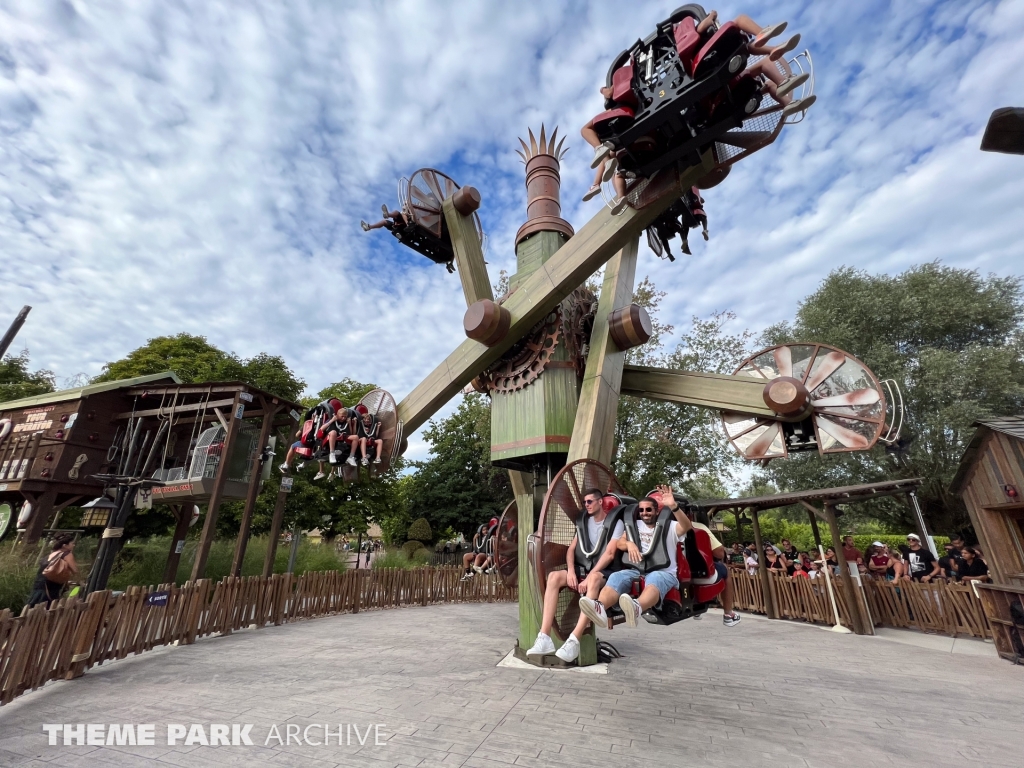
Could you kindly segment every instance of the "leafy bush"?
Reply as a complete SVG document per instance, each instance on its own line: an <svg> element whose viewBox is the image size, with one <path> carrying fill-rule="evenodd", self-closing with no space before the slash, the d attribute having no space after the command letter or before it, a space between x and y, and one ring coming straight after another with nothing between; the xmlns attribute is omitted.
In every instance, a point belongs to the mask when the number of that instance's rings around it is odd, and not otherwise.
<svg viewBox="0 0 1024 768"><path fill-rule="evenodd" d="M421 517L414 522L410 527L407 534L408 541L417 541L428 545L433 539L433 533L427 520Z"/></svg>
<svg viewBox="0 0 1024 768"><path fill-rule="evenodd" d="M430 557L430 552L426 549L421 547L410 557L400 550L390 551L372 561L372 569L385 568L394 568L411 569L423 567L429 565Z"/></svg>
<svg viewBox="0 0 1024 768"><path fill-rule="evenodd" d="M424 545L419 541L411 540L404 543L400 549L402 555L408 559L412 559L419 550L425 550Z"/></svg>
<svg viewBox="0 0 1024 768"><path fill-rule="evenodd" d="M161 583L171 544L169 536L127 541L115 562L108 584L111 590L124 590L131 585L154 586ZM36 553L24 556L13 552L9 544L0 549L0 609L9 608L17 615L28 600L38 567ZM294 571L297 575L309 571L345 571L345 560L330 545L319 545L303 540L300 544ZM207 563L206 577L216 582L228 575L233 557L235 539L213 541ZM242 576L261 575L268 544L267 537L253 537L248 543L242 569ZM96 550L96 539L86 538L76 545L75 554L81 573L79 581L85 584ZM175 581L180 585L189 579L198 546L198 539L187 540L180 562ZM276 548L274 573L285 573L291 547L282 543Z"/></svg>

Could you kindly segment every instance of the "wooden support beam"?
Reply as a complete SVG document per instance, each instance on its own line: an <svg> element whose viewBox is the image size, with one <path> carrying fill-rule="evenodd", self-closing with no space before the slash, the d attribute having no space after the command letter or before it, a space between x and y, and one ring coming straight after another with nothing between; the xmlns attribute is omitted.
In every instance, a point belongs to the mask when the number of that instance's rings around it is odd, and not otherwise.
<svg viewBox="0 0 1024 768"><path fill-rule="evenodd" d="M836 554L839 565L840 577L847 600L853 625L852 629L857 634L874 634L873 628L867 620L858 589L850 573L850 569L843 555L841 535L833 505L826 501L822 513L828 524L833 542L833 548Z"/></svg>
<svg viewBox="0 0 1024 768"><path fill-rule="evenodd" d="M567 461L590 458L611 466L613 458L615 426L626 353L619 350L611 336L609 326L609 316L613 310L627 306L631 303L635 277L639 241L639 237L634 237L607 264L590 342L590 348L579 398Z"/></svg>
<svg viewBox="0 0 1024 768"><path fill-rule="evenodd" d="M741 375L727 375L626 365L623 371L621 393L649 399L670 401L688 405L737 412L775 419L779 418L765 403L763 396L765 380Z"/></svg>
<svg viewBox="0 0 1024 768"><path fill-rule="evenodd" d="M465 216L456 210L452 196L443 201L442 207L455 256L456 269L461 281L468 307L480 299L494 299L486 267L480 241L476 229L473 215Z"/></svg>
<svg viewBox="0 0 1024 768"><path fill-rule="evenodd" d="M216 524L225 484L235 439L241 419L235 418L240 400L237 393L229 415L230 421L226 426L226 433L222 448L221 457L212 489L201 539L190 579L196 581L204 577L206 567L211 545L216 535Z"/></svg>
<svg viewBox="0 0 1024 768"><path fill-rule="evenodd" d="M702 164L688 169L680 175L679 182L658 199L640 210L629 208L619 216L613 216L607 208L603 209L546 262L531 273L503 305L511 313L512 321L506 338L491 348L468 338L452 353L398 405L398 418L404 422L406 434L411 434L482 371L499 359L527 332L552 311L554 307L650 224L700 178L712 169L714 161L709 150L704 156Z"/></svg>
<svg viewBox="0 0 1024 768"><path fill-rule="evenodd" d="M262 472L262 465L257 454L254 458L244 507L231 568L230 575L240 577L250 532L251 520L260 488ZM272 407L267 413L267 404L260 397L265 413L262 422L257 448L261 453L269 440L273 418L276 413L276 408Z"/></svg>
<svg viewBox="0 0 1024 768"><path fill-rule="evenodd" d="M283 491L279 491L274 508L262 576L268 578L273 575L276 556L276 551L282 526L282 520L286 501L288 497L288 492Z"/></svg>
<svg viewBox="0 0 1024 768"><path fill-rule="evenodd" d="M162 582L169 584L175 583L180 560L192 515L192 504L174 504L169 506L176 521L174 533L171 542Z"/></svg>
<svg viewBox="0 0 1024 768"><path fill-rule="evenodd" d="M230 406L234 403L234 399L223 399L216 401L186 405L179 405L173 408L165 407L143 410L131 411L119 413L113 417L116 421L131 418L140 418L175 415L202 411ZM179 423L179 419L175 419L175 424Z"/></svg>
<svg viewBox="0 0 1024 768"><path fill-rule="evenodd" d="M755 546L757 550L758 571L762 587L764 604L767 617L773 619L780 618L776 608L767 567L767 560L760 528L757 509L750 509L754 534Z"/></svg>
<svg viewBox="0 0 1024 768"><path fill-rule="evenodd" d="M57 489L46 489L39 496L30 500L32 507L31 515L27 524L21 543L22 551L28 551L39 542L46 523L53 511L57 496ZM23 492L23 496L29 496Z"/></svg>

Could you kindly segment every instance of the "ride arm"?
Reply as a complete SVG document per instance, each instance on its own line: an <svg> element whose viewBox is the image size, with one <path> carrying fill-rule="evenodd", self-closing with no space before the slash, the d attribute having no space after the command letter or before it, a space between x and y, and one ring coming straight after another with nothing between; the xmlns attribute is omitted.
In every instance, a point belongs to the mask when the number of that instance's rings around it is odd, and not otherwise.
<svg viewBox="0 0 1024 768"><path fill-rule="evenodd" d="M615 543L617 550L625 551L631 564L637 564L641 562L642 558L638 545L630 540L628 536L628 528L619 539Z"/></svg>
<svg viewBox="0 0 1024 768"><path fill-rule="evenodd" d="M616 541L611 541L595 564L591 572L592 573L601 571L612 562L618 549Z"/></svg>

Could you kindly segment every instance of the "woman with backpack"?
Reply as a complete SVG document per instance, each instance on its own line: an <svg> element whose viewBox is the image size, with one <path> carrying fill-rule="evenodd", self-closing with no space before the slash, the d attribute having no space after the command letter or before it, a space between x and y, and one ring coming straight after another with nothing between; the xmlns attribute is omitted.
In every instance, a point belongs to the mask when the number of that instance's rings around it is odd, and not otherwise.
<svg viewBox="0 0 1024 768"><path fill-rule="evenodd" d="M51 602L59 599L64 587L79 572L73 553L76 538L71 534L56 535L52 542L52 549L46 560L41 563L33 586L33 590L27 605L32 606L45 603L48 607Z"/></svg>

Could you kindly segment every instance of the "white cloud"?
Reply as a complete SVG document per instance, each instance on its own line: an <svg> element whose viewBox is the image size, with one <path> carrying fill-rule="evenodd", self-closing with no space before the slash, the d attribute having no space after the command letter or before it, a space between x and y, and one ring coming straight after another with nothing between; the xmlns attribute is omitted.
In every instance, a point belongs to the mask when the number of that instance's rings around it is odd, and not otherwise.
<svg viewBox="0 0 1024 768"><path fill-rule="evenodd" d="M577 128L602 106L596 92L611 56L647 32L667 7L659 3L295 2L257 6L240 2L67 2L25 0L0 4L0 219L4 315L26 302L36 307L18 341L32 350L33 363L65 375L92 373L154 336L189 331L246 357L261 351L283 355L314 390L343 376L375 381L401 398L460 341L463 303L458 279L379 233L364 235L357 223L395 199L395 181L419 167L437 166L482 190L492 275L514 267L513 237L524 215L523 175L514 149L527 127L560 125L572 146L563 169L563 213L579 228L598 206L577 202L592 176ZM639 269L670 293L665 319L683 326L690 314L733 308L739 326L757 328L792 315L797 303L834 267L849 263L873 271L896 271L930 259L1002 273L1021 272L1019 202L1024 196L1022 159L978 153L979 134L990 109L1019 101L1024 49L1019 43L1024 2L998 3L749 4L744 10L765 23L789 18L815 56L819 101L803 124L786 130L782 141L738 165L728 182L707 193L713 239L694 243L695 256L669 265L648 255ZM424 449L414 438L413 459Z"/></svg>

